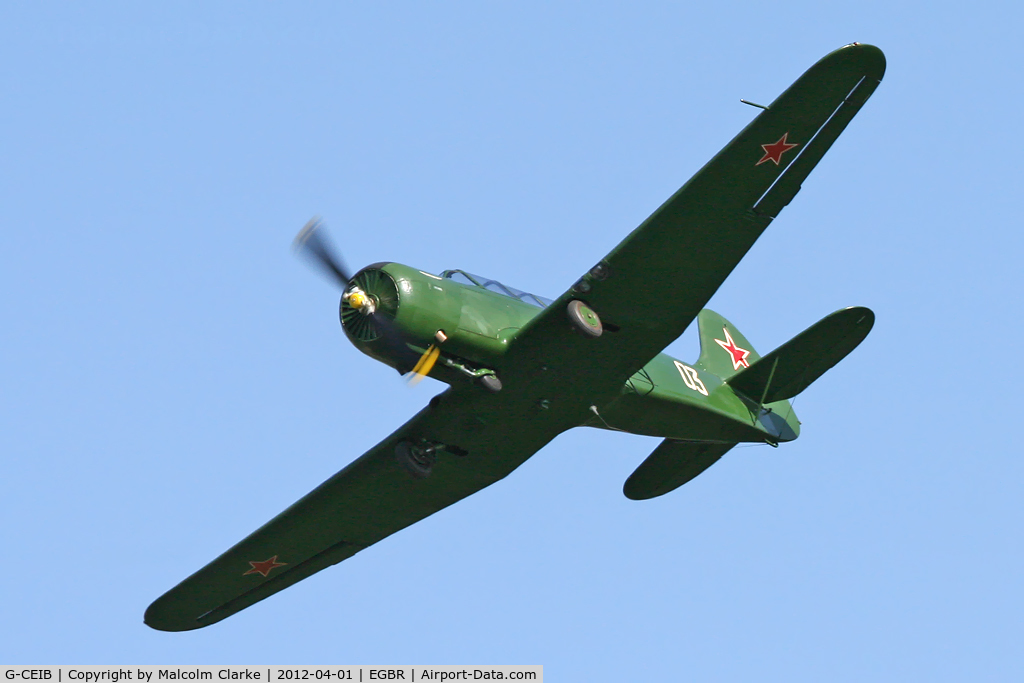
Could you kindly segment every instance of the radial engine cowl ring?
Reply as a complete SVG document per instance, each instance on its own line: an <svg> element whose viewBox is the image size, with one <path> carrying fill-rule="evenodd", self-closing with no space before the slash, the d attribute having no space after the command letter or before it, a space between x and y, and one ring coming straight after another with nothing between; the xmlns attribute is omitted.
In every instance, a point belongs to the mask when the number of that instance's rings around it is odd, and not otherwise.
<svg viewBox="0 0 1024 683"><path fill-rule="evenodd" d="M370 298L373 303L373 307L356 307L349 302L348 297L343 297L340 304L340 317L343 328L348 336L354 340L368 342L378 339L382 333L381 327L375 319L375 315L382 315L389 319L393 320L397 314L399 306L399 291L396 283L390 275L378 267L371 266L357 273L349 283L349 291L357 289ZM368 314L366 310L372 310L374 314Z"/></svg>

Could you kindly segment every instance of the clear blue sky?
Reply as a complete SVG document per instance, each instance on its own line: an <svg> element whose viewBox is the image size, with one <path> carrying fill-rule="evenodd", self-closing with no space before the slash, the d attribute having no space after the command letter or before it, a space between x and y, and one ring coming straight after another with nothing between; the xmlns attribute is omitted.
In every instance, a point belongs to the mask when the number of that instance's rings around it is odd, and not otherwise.
<svg viewBox="0 0 1024 683"><path fill-rule="evenodd" d="M0 662L15 663L541 663L552 680L1004 681L1024 676L1021 413L1021 69L1020 9L1012 3L868 2L851 3L309 3L299 9L281 3L7 4L0 11L2 182L0 186L0 491L2 564ZM141 617L150 602L390 433L443 387L431 380L414 389L348 345L337 320L337 291L289 252L290 239L312 214L323 214L352 267L390 259L435 272L456 266L554 297L649 214L757 113L738 98L767 103L823 54L854 40L880 45L890 68L873 98L712 301L764 353L840 306L867 305L877 312L876 329L856 352L795 401L804 433L789 446L738 448L705 474L669 496L638 504L623 497L621 483L658 441L585 429L563 435L503 482L218 625L182 635L151 631ZM698 353L689 331L669 349L687 360Z"/></svg>

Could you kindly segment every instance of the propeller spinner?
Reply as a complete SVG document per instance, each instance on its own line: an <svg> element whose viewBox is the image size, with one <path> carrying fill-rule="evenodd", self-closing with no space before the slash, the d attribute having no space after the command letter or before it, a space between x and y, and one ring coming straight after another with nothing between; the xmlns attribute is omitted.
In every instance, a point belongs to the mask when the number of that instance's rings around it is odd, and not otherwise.
<svg viewBox="0 0 1024 683"><path fill-rule="evenodd" d="M337 284L343 291L341 309L342 323L362 341L381 340L397 363L397 369L405 375L409 385L413 386L429 373L440 354L438 347L432 343L421 356L417 356L406 344L401 331L392 319L398 308L398 291L390 277L378 270L363 270L353 278L331 246L322 219L314 216L300 231L293 242L294 249L309 260Z"/></svg>

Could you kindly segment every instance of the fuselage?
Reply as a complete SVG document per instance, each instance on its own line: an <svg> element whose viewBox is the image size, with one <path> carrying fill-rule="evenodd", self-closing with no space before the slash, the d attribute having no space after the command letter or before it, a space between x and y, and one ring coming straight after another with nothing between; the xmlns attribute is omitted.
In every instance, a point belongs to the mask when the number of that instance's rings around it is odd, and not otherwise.
<svg viewBox="0 0 1024 683"><path fill-rule="evenodd" d="M518 334L549 301L457 270L436 275L395 263L379 263L362 270L352 279L394 322L408 345L421 354L432 344L440 346L441 356L428 375L450 385L465 384L490 371L503 378L505 353ZM760 407L734 392L722 379L707 370L660 353L624 382L619 394L599 405L588 426L668 438L703 441L775 443L795 439L800 429L787 400ZM387 344L373 332L343 299L341 306L342 326L354 345L369 356L405 372Z"/></svg>

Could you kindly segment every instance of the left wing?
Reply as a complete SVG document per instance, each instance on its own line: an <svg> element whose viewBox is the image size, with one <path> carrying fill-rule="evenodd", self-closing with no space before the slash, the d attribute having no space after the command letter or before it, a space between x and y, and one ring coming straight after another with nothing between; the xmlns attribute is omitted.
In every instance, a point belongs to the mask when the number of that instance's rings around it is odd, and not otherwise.
<svg viewBox="0 0 1024 683"><path fill-rule="evenodd" d="M545 368L560 373L585 396L609 395L685 330L767 226L800 189L801 184L878 85L885 71L883 52L870 45L852 44L835 51L817 62L582 279L518 333L504 360L508 368ZM575 298L584 301L600 316L609 331L596 340L573 334L567 322L565 307Z"/></svg>
<svg viewBox="0 0 1024 683"><path fill-rule="evenodd" d="M563 430L571 426L560 411L544 411L539 415L530 415L530 429L523 429L524 415L508 402L517 392L494 394L481 390L457 392L448 389L401 428L276 517L155 601L145 612L145 623L158 630L175 631L195 629L215 623L321 570L503 478ZM430 476L418 480L398 464L394 449L401 441L442 443L456 448L440 454Z"/></svg>

